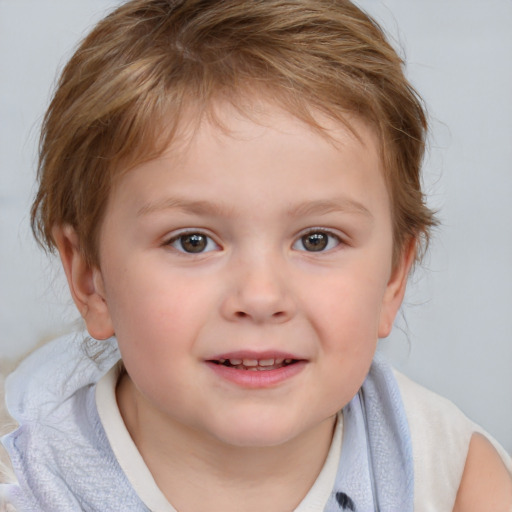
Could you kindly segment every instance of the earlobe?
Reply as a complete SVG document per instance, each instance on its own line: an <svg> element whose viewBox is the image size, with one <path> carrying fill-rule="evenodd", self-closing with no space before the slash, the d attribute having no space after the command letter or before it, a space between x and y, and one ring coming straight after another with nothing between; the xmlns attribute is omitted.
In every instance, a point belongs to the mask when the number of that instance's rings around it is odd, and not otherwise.
<svg viewBox="0 0 512 512"><path fill-rule="evenodd" d="M408 277L416 256L416 239L412 239L406 244L398 262L395 266L388 282L383 300L379 323L378 338L386 338L391 332L396 315L402 303L406 288Z"/></svg>
<svg viewBox="0 0 512 512"><path fill-rule="evenodd" d="M103 280L100 269L87 263L80 248L78 237L74 229L69 225L55 226L52 233L64 268L72 298L86 324L89 334L96 339L106 339L113 335L114 331L106 299Z"/></svg>

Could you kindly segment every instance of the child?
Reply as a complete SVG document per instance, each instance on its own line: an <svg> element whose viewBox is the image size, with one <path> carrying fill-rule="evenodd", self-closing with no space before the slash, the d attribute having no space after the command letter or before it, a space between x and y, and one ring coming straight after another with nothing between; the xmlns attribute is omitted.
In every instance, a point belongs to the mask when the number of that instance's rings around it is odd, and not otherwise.
<svg viewBox="0 0 512 512"><path fill-rule="evenodd" d="M31 355L7 381L7 405L21 427L4 438L18 481L5 487L8 498L21 511L311 511L508 510L512 504L511 462L506 453L450 404L393 372L375 353L378 338L388 336L403 297L409 272L435 220L424 202L419 175L427 124L421 103L403 75L400 60L373 21L348 1L133 0L118 8L87 37L64 70L43 126L39 189L33 208L33 230L46 247L59 251L73 298L93 339L84 342L80 334L59 339Z"/></svg>

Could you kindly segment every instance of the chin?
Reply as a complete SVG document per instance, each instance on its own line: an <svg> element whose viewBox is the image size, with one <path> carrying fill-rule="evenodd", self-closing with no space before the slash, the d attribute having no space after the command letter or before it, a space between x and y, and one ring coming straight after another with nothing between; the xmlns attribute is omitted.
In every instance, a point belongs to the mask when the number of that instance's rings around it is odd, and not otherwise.
<svg viewBox="0 0 512 512"><path fill-rule="evenodd" d="M276 435L272 433L265 435L260 432L255 433L245 432L243 433L237 433L237 435L228 436L218 439L222 442L227 445L237 448L248 448L246 449L257 448L261 449L266 448L270 448L280 446L293 439L293 435L289 437Z"/></svg>
<svg viewBox="0 0 512 512"><path fill-rule="evenodd" d="M292 427L273 422L266 424L262 422L255 420L249 422L243 421L233 422L223 428L217 430L214 435L218 440L224 444L239 448L258 448L273 447L281 445L291 440L300 434L296 424Z"/></svg>

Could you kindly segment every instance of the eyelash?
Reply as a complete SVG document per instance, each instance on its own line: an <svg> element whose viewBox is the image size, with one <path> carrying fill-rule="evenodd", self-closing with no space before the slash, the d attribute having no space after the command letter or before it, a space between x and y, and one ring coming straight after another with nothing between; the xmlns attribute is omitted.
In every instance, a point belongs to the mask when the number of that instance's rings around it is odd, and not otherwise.
<svg viewBox="0 0 512 512"><path fill-rule="evenodd" d="M179 233L166 241L163 245L172 247L182 254L202 254L216 250L220 247L210 236L200 231L191 230ZM311 228L300 235L292 245L292 249L307 252L327 252L332 250L343 243L342 239L337 235L328 230L320 228ZM196 250L187 250L184 245L187 236L189 238L188 242L192 244L189 249L199 248ZM305 245L311 243L309 250Z"/></svg>

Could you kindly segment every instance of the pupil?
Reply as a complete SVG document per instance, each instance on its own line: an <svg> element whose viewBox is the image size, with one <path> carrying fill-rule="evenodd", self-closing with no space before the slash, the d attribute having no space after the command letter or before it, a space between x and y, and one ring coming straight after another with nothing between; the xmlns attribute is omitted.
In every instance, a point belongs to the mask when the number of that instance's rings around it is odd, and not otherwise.
<svg viewBox="0 0 512 512"><path fill-rule="evenodd" d="M185 235L181 237L181 244L183 249L188 252L193 253L198 253L203 251L207 245L207 241L205 236L200 234L191 234L189 235Z"/></svg>
<svg viewBox="0 0 512 512"><path fill-rule="evenodd" d="M327 246L328 240L328 236L324 233L317 233L309 234L302 237L302 243L305 249L309 251L319 251L323 250Z"/></svg>

